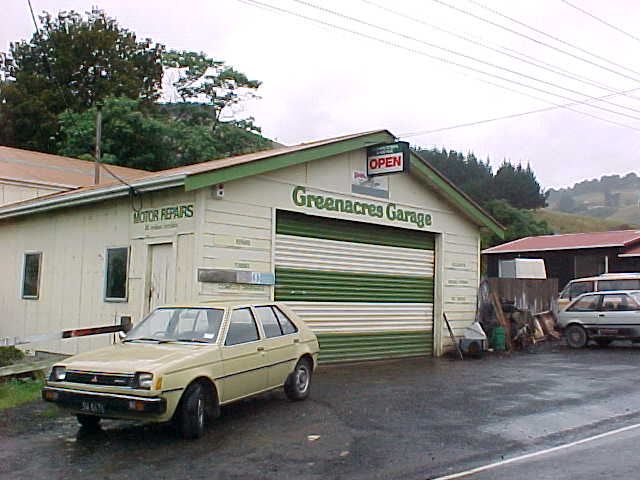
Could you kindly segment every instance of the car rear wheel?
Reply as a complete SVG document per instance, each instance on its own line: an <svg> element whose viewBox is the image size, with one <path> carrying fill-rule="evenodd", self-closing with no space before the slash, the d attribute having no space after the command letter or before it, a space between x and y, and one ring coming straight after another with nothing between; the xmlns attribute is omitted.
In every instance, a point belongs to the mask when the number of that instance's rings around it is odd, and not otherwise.
<svg viewBox="0 0 640 480"><path fill-rule="evenodd" d="M81 426L88 429L97 429L100 423L101 418L97 416L81 414L77 414L77 419Z"/></svg>
<svg viewBox="0 0 640 480"><path fill-rule="evenodd" d="M572 348L581 348L585 347L588 341L588 336L586 330L582 326L573 324L575 325L571 325L566 329L565 334L567 345Z"/></svg>
<svg viewBox="0 0 640 480"><path fill-rule="evenodd" d="M204 433L206 425L207 415L207 404L210 399L202 385L198 383L193 383L186 389L179 408L177 422L180 432L184 438L193 439L200 438Z"/></svg>
<svg viewBox="0 0 640 480"><path fill-rule="evenodd" d="M283 388L288 399L292 401L300 401L306 399L310 392L310 388L312 371L311 362L307 359L304 358L299 360L293 372L288 377Z"/></svg>

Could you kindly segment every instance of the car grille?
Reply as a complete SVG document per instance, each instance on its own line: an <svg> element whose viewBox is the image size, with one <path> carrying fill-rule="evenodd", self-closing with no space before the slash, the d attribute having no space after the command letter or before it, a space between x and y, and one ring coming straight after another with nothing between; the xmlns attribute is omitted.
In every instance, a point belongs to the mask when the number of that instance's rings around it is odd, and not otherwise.
<svg viewBox="0 0 640 480"><path fill-rule="evenodd" d="M134 374L116 374L95 372L75 371L67 371L66 374L65 381L74 383L126 387L133 387L134 381Z"/></svg>

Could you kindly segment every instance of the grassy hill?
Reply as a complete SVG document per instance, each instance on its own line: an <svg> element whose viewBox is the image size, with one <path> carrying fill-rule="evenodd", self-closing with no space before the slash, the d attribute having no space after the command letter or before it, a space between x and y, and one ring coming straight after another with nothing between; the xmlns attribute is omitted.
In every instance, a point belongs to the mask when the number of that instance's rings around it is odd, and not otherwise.
<svg viewBox="0 0 640 480"><path fill-rule="evenodd" d="M543 209L533 212L534 216L538 221L545 220L556 234L608 231L613 230L621 230L637 228L636 224L630 224L616 220L595 218L552 211L548 209Z"/></svg>
<svg viewBox="0 0 640 480"><path fill-rule="evenodd" d="M632 171L623 177L616 175L603 176L599 179L586 180L575 184L571 187L558 190L551 189L548 193L548 210L568 213L585 217L592 217L611 221L615 223L626 224L640 224L640 178Z"/></svg>

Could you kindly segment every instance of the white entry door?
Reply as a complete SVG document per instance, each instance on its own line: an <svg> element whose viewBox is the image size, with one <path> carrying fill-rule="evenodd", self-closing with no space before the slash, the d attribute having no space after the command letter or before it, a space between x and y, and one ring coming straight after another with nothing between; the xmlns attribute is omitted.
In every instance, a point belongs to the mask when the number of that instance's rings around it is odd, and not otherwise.
<svg viewBox="0 0 640 480"><path fill-rule="evenodd" d="M149 245L150 269L150 277L148 295L148 301L149 311L160 305L170 304L174 302L175 296L175 271L173 247L172 243Z"/></svg>

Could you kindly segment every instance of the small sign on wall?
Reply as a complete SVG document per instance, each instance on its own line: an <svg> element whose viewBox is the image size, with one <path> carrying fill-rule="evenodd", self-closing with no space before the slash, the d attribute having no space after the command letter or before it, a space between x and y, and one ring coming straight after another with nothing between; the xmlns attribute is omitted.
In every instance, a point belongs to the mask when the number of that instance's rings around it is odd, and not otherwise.
<svg viewBox="0 0 640 480"><path fill-rule="evenodd" d="M372 196L385 199L389 199L389 187L388 178L383 176L373 177L369 177L365 171L357 170L352 172L351 191L354 193Z"/></svg>
<svg viewBox="0 0 640 480"><path fill-rule="evenodd" d="M378 145L367 148L367 176L371 177L373 176L404 172L409 171L410 157L409 142L397 142L392 144Z"/></svg>

